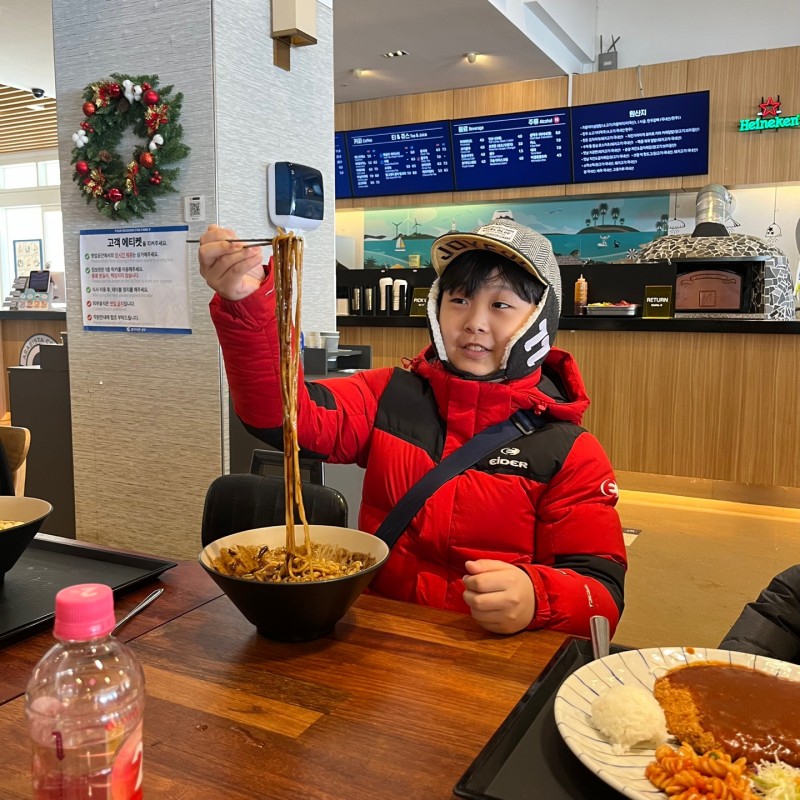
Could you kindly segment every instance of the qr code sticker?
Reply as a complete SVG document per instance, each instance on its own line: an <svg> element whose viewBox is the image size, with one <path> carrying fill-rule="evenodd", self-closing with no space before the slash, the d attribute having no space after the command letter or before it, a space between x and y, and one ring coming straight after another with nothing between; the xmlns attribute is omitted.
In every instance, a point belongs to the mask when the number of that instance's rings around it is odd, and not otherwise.
<svg viewBox="0 0 800 800"><path fill-rule="evenodd" d="M190 222L205 221L205 209L204 198L201 196L185 197L185 221Z"/></svg>

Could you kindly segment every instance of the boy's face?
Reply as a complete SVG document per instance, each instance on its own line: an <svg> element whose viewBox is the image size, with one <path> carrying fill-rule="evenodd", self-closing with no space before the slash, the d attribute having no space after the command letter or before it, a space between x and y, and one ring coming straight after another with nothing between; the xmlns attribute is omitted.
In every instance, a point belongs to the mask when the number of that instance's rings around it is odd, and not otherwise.
<svg viewBox="0 0 800 800"><path fill-rule="evenodd" d="M459 289L443 293L439 313L439 324L449 362L456 369L481 377L489 375L499 370L508 343L534 311L536 305L521 298L495 275L469 298Z"/></svg>

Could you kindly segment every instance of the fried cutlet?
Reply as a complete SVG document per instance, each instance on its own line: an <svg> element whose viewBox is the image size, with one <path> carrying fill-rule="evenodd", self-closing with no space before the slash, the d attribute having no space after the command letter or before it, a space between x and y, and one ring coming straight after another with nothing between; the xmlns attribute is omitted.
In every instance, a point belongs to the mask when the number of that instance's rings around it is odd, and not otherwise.
<svg viewBox="0 0 800 800"><path fill-rule="evenodd" d="M668 731L681 741L688 743L698 754L721 747L734 759L744 756L750 763L778 758L791 766L800 766L800 718L797 713L800 703L800 681L789 680L743 666L712 662L698 662L671 670L655 682L654 695L664 710Z"/></svg>

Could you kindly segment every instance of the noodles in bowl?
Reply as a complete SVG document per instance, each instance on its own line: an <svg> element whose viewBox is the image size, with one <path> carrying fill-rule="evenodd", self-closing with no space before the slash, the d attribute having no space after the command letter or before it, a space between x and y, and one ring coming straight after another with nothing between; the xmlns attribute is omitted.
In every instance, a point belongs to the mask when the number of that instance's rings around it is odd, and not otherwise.
<svg viewBox="0 0 800 800"><path fill-rule="evenodd" d="M279 365L284 459L285 525L251 530L225 536L206 546L200 555L201 564L244 616L266 637L286 641L299 641L317 638L328 633L366 587L389 553L388 545L377 537L355 529L309 524L303 503L297 427L301 288L303 241L280 230L272 241L279 342ZM302 542L298 542L295 535L295 518L302 522Z"/></svg>
<svg viewBox="0 0 800 800"><path fill-rule="evenodd" d="M310 558L302 547L293 554L288 554L285 547L271 548L267 545L234 545L223 548L211 564L215 569L223 574L265 582L304 582L334 579L358 572L372 565L375 559L364 554L351 552L337 545L323 545L313 541Z"/></svg>
<svg viewBox="0 0 800 800"><path fill-rule="evenodd" d="M284 544L286 532L284 525L239 532L219 539L206 546L200 555L200 563L242 614L265 637L280 641L305 641L318 638L330 632L367 586L389 555L388 546L377 536L353 529L310 524L309 529L313 542L325 551L336 548L364 556L365 565L362 569L326 579L285 581L261 580L254 576L249 577L225 574L215 569L214 564L225 550L248 548L279 548Z"/></svg>

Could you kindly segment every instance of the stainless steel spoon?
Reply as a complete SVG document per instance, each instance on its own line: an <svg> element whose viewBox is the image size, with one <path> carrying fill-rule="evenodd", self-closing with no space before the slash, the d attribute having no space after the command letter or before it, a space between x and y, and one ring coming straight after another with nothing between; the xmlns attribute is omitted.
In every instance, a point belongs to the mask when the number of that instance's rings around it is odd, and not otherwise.
<svg viewBox="0 0 800 800"><path fill-rule="evenodd" d="M164 589L163 587L154 591L146 597L139 603L126 615L116 623L112 633L117 633L118 630L132 618L142 611L163 593Z"/></svg>
<svg viewBox="0 0 800 800"><path fill-rule="evenodd" d="M605 616L596 615L590 618L590 628L593 656L595 659L602 658L610 654L610 645L609 622Z"/></svg>

